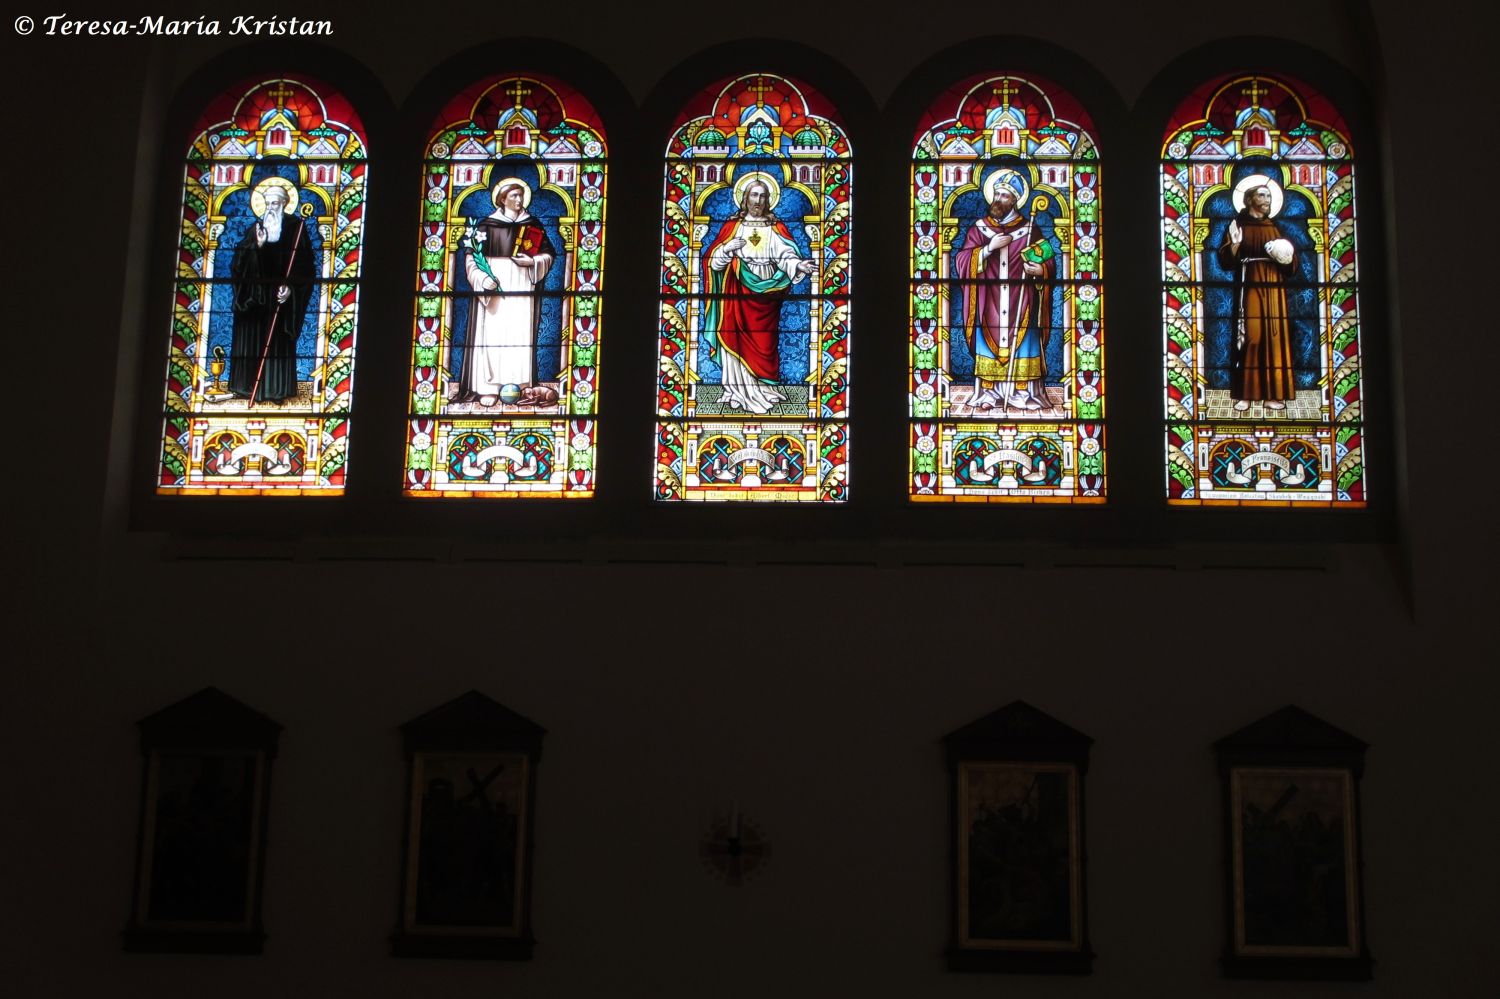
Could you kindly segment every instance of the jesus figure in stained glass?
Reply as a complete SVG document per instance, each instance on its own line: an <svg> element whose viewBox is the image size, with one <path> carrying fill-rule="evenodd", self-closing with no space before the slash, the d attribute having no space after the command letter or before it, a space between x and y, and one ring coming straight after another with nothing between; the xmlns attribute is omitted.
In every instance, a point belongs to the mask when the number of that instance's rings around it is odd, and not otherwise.
<svg viewBox="0 0 1500 999"><path fill-rule="evenodd" d="M723 391L720 402L726 407L765 415L787 397L775 386L780 379L779 337L781 303L792 286L814 272L816 261L801 257L788 227L771 213L776 199L775 183L767 174L753 173L736 183L739 210L723 223L705 251L705 285L711 296L704 307L703 336L720 361Z"/></svg>

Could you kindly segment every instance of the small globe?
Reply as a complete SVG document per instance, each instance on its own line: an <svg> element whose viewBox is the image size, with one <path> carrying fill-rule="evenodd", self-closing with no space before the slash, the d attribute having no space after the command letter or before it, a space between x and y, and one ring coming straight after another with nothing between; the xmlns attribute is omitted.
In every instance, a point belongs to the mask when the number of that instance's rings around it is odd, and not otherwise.
<svg viewBox="0 0 1500 999"><path fill-rule="evenodd" d="M499 399L506 404L515 404L521 398L522 392L520 386L513 384L507 384L502 386L498 394Z"/></svg>

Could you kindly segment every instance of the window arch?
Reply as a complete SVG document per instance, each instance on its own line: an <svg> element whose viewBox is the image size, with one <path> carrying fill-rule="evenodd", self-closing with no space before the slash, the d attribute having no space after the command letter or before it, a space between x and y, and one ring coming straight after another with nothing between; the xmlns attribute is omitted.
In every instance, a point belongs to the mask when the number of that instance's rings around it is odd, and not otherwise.
<svg viewBox="0 0 1500 999"><path fill-rule="evenodd" d="M594 106L570 85L545 75L509 73L490 77L455 96L438 115L424 148L418 275L410 370L404 494L417 497L586 498L594 495L606 208L606 136Z"/></svg>
<svg viewBox="0 0 1500 999"><path fill-rule="evenodd" d="M344 491L352 407L367 172L365 131L358 115L341 94L314 78L299 75L245 80L221 94L200 116L186 155L157 493L171 495L338 495Z"/></svg>
<svg viewBox="0 0 1500 999"><path fill-rule="evenodd" d="M676 118L665 155L658 354L655 496L656 500L841 502L848 499L852 164L850 144L829 100L803 82L770 73L750 73L716 83L700 92Z"/></svg>
<svg viewBox="0 0 1500 999"><path fill-rule="evenodd" d="M969 78L945 91L921 117L911 153L909 335L910 498L919 501L1099 503L1105 495L1102 254L1099 150L1090 116L1068 92L1037 76L988 73Z"/></svg>
<svg viewBox="0 0 1500 999"><path fill-rule="evenodd" d="M1252 74L1214 78L1179 104L1163 138L1161 168L1166 491L1170 504L1358 508L1366 505L1362 354L1358 300L1354 157L1346 122L1326 96L1289 76Z"/></svg>

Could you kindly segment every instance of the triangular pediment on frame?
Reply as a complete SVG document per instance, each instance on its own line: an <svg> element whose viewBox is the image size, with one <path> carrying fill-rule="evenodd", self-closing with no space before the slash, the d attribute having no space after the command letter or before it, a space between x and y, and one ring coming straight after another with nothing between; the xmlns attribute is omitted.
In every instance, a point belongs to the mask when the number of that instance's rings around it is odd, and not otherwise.
<svg viewBox="0 0 1500 999"><path fill-rule="evenodd" d="M243 749L262 750L274 756L280 725L266 716L214 687L206 688L139 721L143 751L163 749Z"/></svg>
<svg viewBox="0 0 1500 999"><path fill-rule="evenodd" d="M1369 744L1295 705L1290 704L1216 741L1214 745L1222 767L1263 765L1330 766L1349 766L1358 775L1362 770L1365 751Z"/></svg>
<svg viewBox="0 0 1500 999"><path fill-rule="evenodd" d="M538 755L545 729L529 719L476 690L470 691L415 718L401 726L408 754L420 751L519 751Z"/></svg>
<svg viewBox="0 0 1500 999"><path fill-rule="evenodd" d="M950 733L943 739L951 766L962 760L1022 760L1071 762L1085 768L1092 738L1023 701L1016 700Z"/></svg>

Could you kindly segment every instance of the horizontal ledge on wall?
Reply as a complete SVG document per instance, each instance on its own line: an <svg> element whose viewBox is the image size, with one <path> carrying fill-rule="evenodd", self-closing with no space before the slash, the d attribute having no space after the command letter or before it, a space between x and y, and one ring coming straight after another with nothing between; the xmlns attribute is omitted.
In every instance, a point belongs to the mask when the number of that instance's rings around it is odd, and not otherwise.
<svg viewBox="0 0 1500 999"><path fill-rule="evenodd" d="M1059 569L1109 569L1167 571L1178 571L1181 567L1173 563L1161 562L1095 560L1075 560L1073 561L1056 561L1049 567Z"/></svg>
<svg viewBox="0 0 1500 999"><path fill-rule="evenodd" d="M576 539L572 540L474 541L466 539L314 538L298 539L226 538L167 538L161 543L160 558L169 562L372 564L531 565L607 567L658 566L753 568L804 567L883 570L907 568L1004 570L1033 572L1076 571L1324 573L1337 569L1340 546L1195 544L1176 546L1063 545L970 541L939 544L871 541L766 542L753 539L711 543L690 538L653 538L636 541Z"/></svg>

